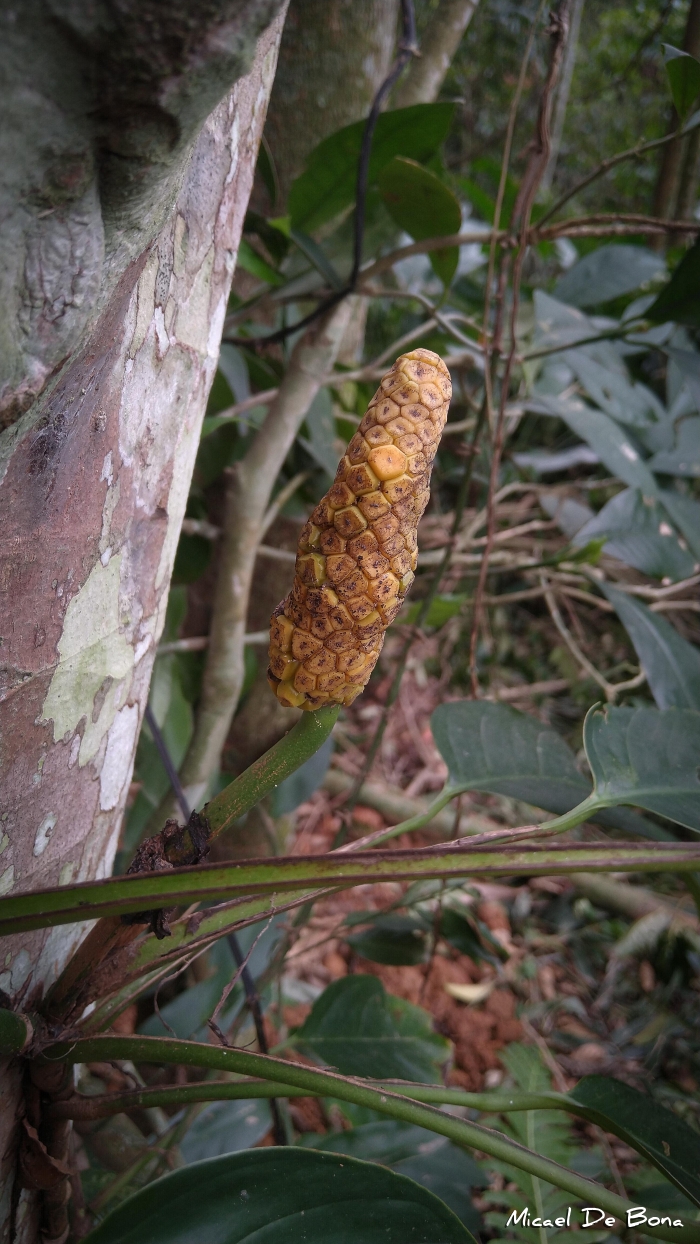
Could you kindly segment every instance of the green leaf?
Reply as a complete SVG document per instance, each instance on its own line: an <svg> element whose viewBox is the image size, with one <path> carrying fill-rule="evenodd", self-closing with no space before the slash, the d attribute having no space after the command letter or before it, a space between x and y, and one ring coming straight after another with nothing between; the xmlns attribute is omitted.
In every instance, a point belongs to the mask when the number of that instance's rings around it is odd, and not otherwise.
<svg viewBox="0 0 700 1244"><path fill-rule="evenodd" d="M343 281L323 249L315 240L302 230L296 229L290 229L291 238L316 270L320 273L331 288L335 290L343 289Z"/></svg>
<svg viewBox="0 0 700 1244"><path fill-rule="evenodd" d="M675 446L670 450L660 450L650 459L648 464L651 469L660 473L691 478L700 478L700 416L694 416L681 420L677 427Z"/></svg>
<svg viewBox="0 0 700 1244"><path fill-rule="evenodd" d="M693 327L700 327L700 240L698 240L684 255L671 277L654 302L645 312L645 318L657 323L664 323L670 321Z"/></svg>
<svg viewBox="0 0 700 1244"><path fill-rule="evenodd" d="M347 1131L331 1133L321 1137L311 1132L300 1142L306 1147L343 1154L364 1160L379 1162L412 1179L440 1197L471 1231L478 1232L482 1226L479 1215L471 1202L470 1188L484 1186L487 1178L471 1157L445 1139L430 1133L426 1129L392 1120L363 1123Z"/></svg>
<svg viewBox="0 0 700 1244"><path fill-rule="evenodd" d="M700 710L700 651L680 636L671 624L659 614L653 612L639 600L603 581L600 588L612 604L629 635L643 668L656 703L660 709L675 707Z"/></svg>
<svg viewBox="0 0 700 1244"><path fill-rule="evenodd" d="M633 803L700 832L700 712L674 708L662 711L652 708L632 708L608 706L604 709L590 709L584 724L584 744L594 780L596 797L606 804Z"/></svg>
<svg viewBox="0 0 700 1244"><path fill-rule="evenodd" d="M269 1103L263 1099L239 1100L212 1102L199 1113L179 1146L187 1164L251 1148L256 1145L270 1130L272 1122Z"/></svg>
<svg viewBox="0 0 700 1244"><path fill-rule="evenodd" d="M382 169L378 181L381 197L394 222L415 240L458 233L461 226L461 207L456 197L439 177L413 160L397 156ZM436 274L447 287L454 276L459 260L459 247L451 247L431 252L429 258Z"/></svg>
<svg viewBox="0 0 700 1244"><path fill-rule="evenodd" d="M592 251L571 267L556 283L553 292L555 298L565 303L578 307L587 307L605 303L620 296L642 289L666 270L665 262L659 254L643 247L611 243Z"/></svg>
<svg viewBox="0 0 700 1244"><path fill-rule="evenodd" d="M671 518L683 534L688 545L699 561L700 559L700 504L690 497L669 489L659 491L664 506Z"/></svg>
<svg viewBox="0 0 700 1244"><path fill-rule="evenodd" d="M575 433L587 442L608 469L632 488L638 488L647 496L655 496L658 492L658 486L646 462L642 458L638 449L633 445L629 436L620 425L601 411L594 409L579 399L544 396L528 403L528 408L533 410L562 418Z"/></svg>
<svg viewBox="0 0 700 1244"><path fill-rule="evenodd" d="M211 561L212 551L212 541L197 535L180 534L172 575L172 582L177 585L187 585L193 583L203 575Z"/></svg>
<svg viewBox="0 0 700 1244"><path fill-rule="evenodd" d="M565 351L562 360L570 366L588 394L600 409L617 421L633 427L647 427L654 415L654 398L643 384L630 382L626 369L618 360L616 369L604 366L591 357L588 347Z"/></svg>
<svg viewBox="0 0 700 1244"><path fill-rule="evenodd" d="M324 1136L309 1132L300 1143L302 1147L342 1154L365 1161L378 1162L388 1165L416 1155L426 1143L434 1143L443 1148L451 1143L421 1127L396 1120L384 1119L379 1121L365 1123L346 1131L328 1133Z"/></svg>
<svg viewBox="0 0 700 1244"><path fill-rule="evenodd" d="M271 810L273 817L280 817L293 811L304 802L321 786L328 770L334 747L333 737L329 736L319 749L302 765L274 789L271 798Z"/></svg>
<svg viewBox="0 0 700 1244"><path fill-rule="evenodd" d="M481 1217L472 1202L470 1192L472 1187L483 1187L487 1178L470 1157L452 1144L435 1145L435 1138L422 1148L421 1153L394 1163L392 1168L398 1173L407 1176L438 1196L460 1219L476 1237L483 1229Z"/></svg>
<svg viewBox="0 0 700 1244"><path fill-rule="evenodd" d="M284 278L272 268L270 264L259 255L245 238L241 238L237 257L237 267L241 268L261 280L273 286L281 286L284 282Z"/></svg>
<svg viewBox="0 0 700 1244"><path fill-rule="evenodd" d="M336 469L344 448L337 437L332 399L328 388L322 386L307 412L305 421L309 434L309 438L298 436L299 442L329 476L331 483L335 477Z"/></svg>
<svg viewBox="0 0 700 1244"><path fill-rule="evenodd" d="M589 1076L583 1078L567 1096L583 1109L584 1116L617 1136L643 1155L689 1198L700 1207L700 1136L680 1118L655 1100L619 1081L601 1076Z"/></svg>
<svg viewBox="0 0 700 1244"><path fill-rule="evenodd" d="M415 965L424 961L426 956L425 927L413 917L389 914L377 917L367 929L355 934L346 935L345 939L357 953L374 962L395 965Z"/></svg>
<svg viewBox="0 0 700 1244"><path fill-rule="evenodd" d="M610 500L597 515L583 526L574 537L575 544L582 545L597 537L605 536L604 549L606 553L651 576L678 581L693 574L696 561L694 556L680 544L677 534L669 524L665 508L653 498L644 498L638 489L625 489Z"/></svg>
<svg viewBox="0 0 700 1244"><path fill-rule="evenodd" d="M669 44L663 44L665 65L674 104L681 122L685 120L700 92L700 62L690 54Z"/></svg>
<svg viewBox="0 0 700 1244"><path fill-rule="evenodd" d="M289 196L289 210L292 228L311 233L336 216L354 201L358 161L366 122L361 121L345 127L322 141L310 154L305 171L292 184ZM422 162L429 158L439 147L447 136L455 106L449 102L417 105L384 113L379 116L374 134L369 165L369 185L375 183L382 168L397 154Z"/></svg>
<svg viewBox="0 0 700 1244"><path fill-rule="evenodd" d="M468 955L476 962L483 961L497 963L499 959L507 959L507 954L502 945L492 937L487 927L468 915L446 905L441 912L440 923L440 935L463 954ZM490 950L485 949L484 941L490 946Z"/></svg>
<svg viewBox="0 0 700 1244"><path fill-rule="evenodd" d="M423 625L439 628L447 621L458 614L469 598L467 594L437 595L430 604L427 615L423 621ZM401 621L409 624L417 622L422 608L422 602L418 601L408 605L401 615Z"/></svg>
<svg viewBox="0 0 700 1244"><path fill-rule="evenodd" d="M89 1244L218 1244L251 1244L254 1239L268 1244L286 1244L303 1240L307 1244L396 1244L474 1244L473 1238L459 1220L438 1198L414 1182L383 1167L341 1155L284 1147L247 1151L202 1162L171 1173L145 1188L120 1206L88 1237Z"/></svg>
<svg viewBox="0 0 700 1244"><path fill-rule="evenodd" d="M480 701L459 701L440 705L432 714L431 727L436 744L449 769L448 784L509 796L558 815L568 812L590 795L590 786L577 769L573 754L559 735L536 720L508 706ZM603 824L654 838L656 828L632 812L621 811L596 813L593 818Z"/></svg>
<svg viewBox="0 0 700 1244"><path fill-rule="evenodd" d="M377 978L365 975L353 975L334 982L321 994L295 1038L300 1049L321 1062L338 1069L341 1074L412 1080L422 1083L435 1083L439 1078L439 1067L449 1056L449 1044L432 1031L430 1016L424 1011L388 994Z"/></svg>

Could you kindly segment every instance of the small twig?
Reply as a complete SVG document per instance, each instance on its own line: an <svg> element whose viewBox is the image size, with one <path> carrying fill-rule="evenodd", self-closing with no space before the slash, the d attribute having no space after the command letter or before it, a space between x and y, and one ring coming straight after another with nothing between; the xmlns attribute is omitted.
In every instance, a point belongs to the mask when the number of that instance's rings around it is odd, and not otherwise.
<svg viewBox="0 0 700 1244"><path fill-rule="evenodd" d="M630 159L636 159L683 136L687 131L682 127L672 133L655 140L638 143L634 146L604 160L589 174L561 196L546 212L538 221L538 228L549 220L568 202L593 182L619 164Z"/></svg>
<svg viewBox="0 0 700 1244"><path fill-rule="evenodd" d="M212 417L221 420L234 421L238 420L243 413L253 408L269 406L270 402L276 397L278 391L276 387L262 392L254 394L243 400L217 413Z"/></svg>
<svg viewBox="0 0 700 1244"><path fill-rule="evenodd" d="M260 531L260 539L264 536L271 525L282 509L298 489L310 476L310 471L303 471L298 473L282 487L269 506L262 520Z"/></svg>
<svg viewBox="0 0 700 1244"><path fill-rule="evenodd" d="M633 678L617 684L611 684L587 658L567 628L556 602L554 594L543 576L541 580L548 609L556 627L570 651L583 670L601 687L605 694L607 702L614 703L618 695L624 690L630 690L640 686L646 681L646 674L643 669Z"/></svg>
<svg viewBox="0 0 700 1244"><path fill-rule="evenodd" d="M531 213L539 186L548 165L551 147L550 126L552 103L568 35L568 0L563 0L559 10L551 16L549 29L552 39L552 51L549 70L540 101L535 136L532 143L531 155L523 177L513 211L513 223L520 224L520 239L513 270L510 328L511 343L501 383L501 394L491 458L487 507L487 537L474 599L469 658L469 667L472 695L478 699L479 693L477 654L483 597L485 592L488 565L495 534L496 497L505 433L505 412L512 370L517 350L517 319L520 302L520 288L522 269L527 249Z"/></svg>
<svg viewBox="0 0 700 1244"><path fill-rule="evenodd" d="M237 970L231 979L224 988L214 1011L208 1021L208 1025L215 1034L222 1045L230 1048L230 1043L218 1024L218 1018L233 989L247 970L249 961L262 936L266 933L272 921L272 916L257 935L245 956L237 959ZM234 957L242 953L238 940L234 934L229 934L229 940L234 937L237 949L234 953ZM266 1045L266 1040L263 1029L263 1041ZM267 1052L265 1049L260 1052Z"/></svg>
<svg viewBox="0 0 700 1244"><path fill-rule="evenodd" d="M161 644L156 651L158 656L172 653L198 651L204 651L209 646L209 636L199 636L172 641ZM268 644L269 640L269 631L262 631L252 632L244 634L244 645L250 645Z"/></svg>

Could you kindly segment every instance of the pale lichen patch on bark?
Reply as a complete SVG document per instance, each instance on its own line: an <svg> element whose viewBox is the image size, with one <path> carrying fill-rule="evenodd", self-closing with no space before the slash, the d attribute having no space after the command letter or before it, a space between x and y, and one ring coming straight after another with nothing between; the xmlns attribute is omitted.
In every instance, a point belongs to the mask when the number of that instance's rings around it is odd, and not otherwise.
<svg viewBox="0 0 700 1244"><path fill-rule="evenodd" d="M139 725L139 710L137 705L126 705L116 714L108 735L107 745L100 775L100 806L103 811L108 811L117 807L124 787L130 776L133 756Z"/></svg>
<svg viewBox="0 0 700 1244"><path fill-rule="evenodd" d="M49 843L50 836L56 825L57 817L55 813L50 813L44 817L36 832L33 849L33 855L37 858L42 855Z"/></svg>
<svg viewBox="0 0 700 1244"><path fill-rule="evenodd" d="M59 663L54 671L42 709L42 721L53 720L53 735L55 743L72 735L83 720L85 724L79 754L79 766L83 766L97 754L102 740L110 729L117 712L123 705L129 690L127 681L134 665L134 650L122 631L120 613L120 583L121 555L116 555L105 568L99 562L67 607L62 635L58 643ZM94 702L105 681L106 673L112 678L96 720L92 720Z"/></svg>

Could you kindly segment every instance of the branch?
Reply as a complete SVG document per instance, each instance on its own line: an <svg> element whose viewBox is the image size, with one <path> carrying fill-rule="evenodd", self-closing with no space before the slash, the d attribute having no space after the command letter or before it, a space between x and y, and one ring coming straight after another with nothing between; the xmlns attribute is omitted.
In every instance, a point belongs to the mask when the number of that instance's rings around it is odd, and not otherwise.
<svg viewBox="0 0 700 1244"><path fill-rule="evenodd" d="M700 123L700 117L694 125L679 129L661 138L647 142L639 143L632 147L602 161L594 170L565 193L548 209L538 222L540 226L553 217L568 202L593 182L621 163L631 159L637 159L654 150L676 140Z"/></svg>
<svg viewBox="0 0 700 1244"><path fill-rule="evenodd" d="M574 871L689 871L700 867L700 844L613 842L598 843L527 844L514 850L507 847L487 849L450 844L430 849L336 853L306 857L281 857L228 864L214 864L123 876L102 881L19 893L0 900L0 936L103 916L120 916L170 905L257 895L268 898L268 914L276 909L277 898L290 892L329 886L343 888L389 880L399 882L436 878L565 874ZM578 809L536 827L542 834L554 828L569 828L587 818L594 808L592 795ZM466 787L454 787L454 795Z"/></svg>
<svg viewBox="0 0 700 1244"><path fill-rule="evenodd" d="M190 1065L263 1077L279 1084L305 1089L308 1093L345 1100L445 1136L456 1144L478 1150L513 1165L592 1204L593 1200L623 1224L632 1205L621 1197L490 1129L461 1119L391 1091L386 1086L376 1087L329 1071L305 1067L276 1058L186 1041L144 1037L117 1037L109 1036L55 1043L44 1048L41 1061L61 1060L72 1063L129 1058L136 1062L152 1062L170 1065ZM682 1228L645 1227L645 1234L683 1244L699 1244L700 1226L687 1222Z"/></svg>
<svg viewBox="0 0 700 1244"><path fill-rule="evenodd" d="M398 109L421 103L430 103L436 100L451 63L478 4L478 0L441 0L431 17L421 40L420 56L413 60L403 81L394 94L392 107Z"/></svg>

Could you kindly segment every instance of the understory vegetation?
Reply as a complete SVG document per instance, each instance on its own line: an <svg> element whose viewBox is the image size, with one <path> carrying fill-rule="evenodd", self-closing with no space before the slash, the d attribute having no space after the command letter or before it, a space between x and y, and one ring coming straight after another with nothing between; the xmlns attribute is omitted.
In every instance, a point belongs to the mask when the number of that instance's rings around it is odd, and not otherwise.
<svg viewBox="0 0 700 1244"><path fill-rule="evenodd" d="M71 1238L102 1244L238 1241L546 1241L663 1239L700 1240L700 233L694 201L680 214L657 198L659 169L671 141L698 164L700 61L682 51L688 6L587 4L559 150L551 146L573 8L481 2L436 100L383 109L322 139L286 192L264 139L197 459L113 878L0 900L3 933L98 917L34 1023L35 1083L44 1103L43 1138L67 1133ZM363 696L306 714L279 706L266 681L269 616L292 586L299 531L326 491L381 379L398 356L423 347L447 362L454 391L419 532L417 576ZM413 38L411 6L404 3L398 61ZM7 1050L21 1049L27 1032L14 1029L6 1011ZM418 6L418 40L437 5Z"/></svg>

